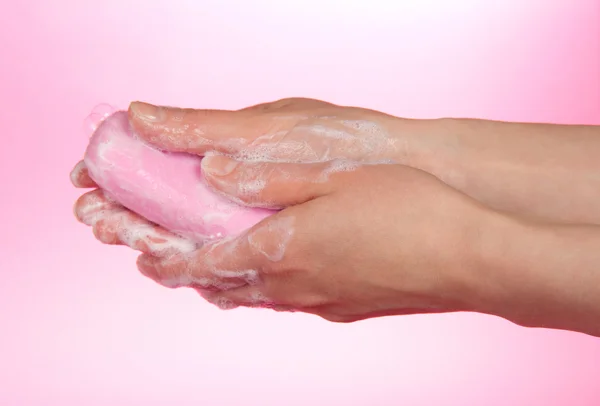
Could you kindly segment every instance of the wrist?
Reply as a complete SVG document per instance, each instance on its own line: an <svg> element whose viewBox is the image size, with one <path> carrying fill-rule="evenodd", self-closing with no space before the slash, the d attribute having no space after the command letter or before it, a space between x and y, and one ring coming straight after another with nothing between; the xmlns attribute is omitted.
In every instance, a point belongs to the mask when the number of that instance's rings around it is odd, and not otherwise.
<svg viewBox="0 0 600 406"><path fill-rule="evenodd" d="M455 119L415 119L395 118L392 128L393 137L398 148L394 149L391 159L398 163L425 171L445 181L451 176L458 173L456 165L461 160L456 157L458 151L456 144L455 129Z"/></svg>
<svg viewBox="0 0 600 406"><path fill-rule="evenodd" d="M533 284L529 280L527 273L522 271L529 267L523 263L527 258L523 251L523 247L529 247L532 237L526 224L519 219L503 213L490 210L486 214L477 233L470 242L470 266L467 270L470 290L469 295L472 299L471 306L472 311L499 316L512 320L516 305L522 292L527 292Z"/></svg>
<svg viewBox="0 0 600 406"><path fill-rule="evenodd" d="M472 275L474 298L473 311L499 316L524 327L540 327L578 331L600 336L600 249L600 233L598 227L546 224L501 214L495 214L481 236L478 248L477 259Z"/></svg>

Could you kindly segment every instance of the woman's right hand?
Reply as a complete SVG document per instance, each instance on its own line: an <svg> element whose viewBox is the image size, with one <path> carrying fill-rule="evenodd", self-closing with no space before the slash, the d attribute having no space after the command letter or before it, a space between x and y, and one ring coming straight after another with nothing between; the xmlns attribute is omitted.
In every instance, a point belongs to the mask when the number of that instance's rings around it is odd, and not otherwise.
<svg viewBox="0 0 600 406"><path fill-rule="evenodd" d="M243 161L309 163L345 160L366 164L383 164L398 163L415 165L419 158L417 140L424 139L425 122L399 119L379 112L359 108L339 106L318 100L294 98L258 105L235 111L215 110L199 110L158 107L143 103L132 103L129 112L131 124L145 141L167 151L180 151L200 155L211 154L227 154ZM92 227L97 239L106 244L125 244L135 249L153 253L172 252L172 248L166 248L165 238L181 249L189 249L189 244L184 244L181 239L154 225L108 198L98 189L82 195L75 205L75 214L80 221ZM87 172L84 162L80 160L71 173L72 184L79 188L98 188ZM122 238L114 238L115 231L126 225L135 225L140 230L153 230L143 243L133 243L126 232L121 231ZM164 244L150 244L156 240ZM249 198L247 205L253 205Z"/></svg>

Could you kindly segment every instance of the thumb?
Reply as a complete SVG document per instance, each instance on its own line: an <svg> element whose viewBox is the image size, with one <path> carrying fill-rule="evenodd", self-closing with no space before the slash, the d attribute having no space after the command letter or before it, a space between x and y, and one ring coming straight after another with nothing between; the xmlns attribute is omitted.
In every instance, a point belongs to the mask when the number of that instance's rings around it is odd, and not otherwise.
<svg viewBox="0 0 600 406"><path fill-rule="evenodd" d="M184 152L203 155L208 151L232 154L239 152L243 147L262 134L269 125L265 117L253 111L203 110L158 106L142 102L132 102L129 107L129 117L131 125L139 137L145 141L163 150L175 152Z"/></svg>
<svg viewBox="0 0 600 406"><path fill-rule="evenodd" d="M202 159L202 171L207 183L219 192L237 203L253 207L274 208L281 208L299 204L332 193L345 179L337 173L357 170L360 165L346 161L334 161L318 163L282 163L247 161L237 161L229 157L218 155L209 155Z"/></svg>

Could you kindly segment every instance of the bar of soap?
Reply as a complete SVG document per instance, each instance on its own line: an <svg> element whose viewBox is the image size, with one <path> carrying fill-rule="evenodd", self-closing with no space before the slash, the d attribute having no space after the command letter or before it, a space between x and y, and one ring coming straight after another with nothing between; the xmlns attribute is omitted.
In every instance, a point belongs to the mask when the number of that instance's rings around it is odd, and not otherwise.
<svg viewBox="0 0 600 406"><path fill-rule="evenodd" d="M90 176L107 195L132 211L172 232L202 244L208 242L239 234L273 213L271 210L243 207L228 200L212 191L203 181L201 171L201 157L183 153L172 153L161 151L140 140L135 134L129 123L127 112L118 111L105 119L98 127L91 137L84 159Z"/></svg>

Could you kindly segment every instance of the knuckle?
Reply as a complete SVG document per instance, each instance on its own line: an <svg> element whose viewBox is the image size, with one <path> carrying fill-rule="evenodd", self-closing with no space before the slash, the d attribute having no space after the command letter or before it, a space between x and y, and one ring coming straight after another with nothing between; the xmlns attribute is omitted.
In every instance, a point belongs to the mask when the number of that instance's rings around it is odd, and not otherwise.
<svg viewBox="0 0 600 406"><path fill-rule="evenodd" d="M266 163L252 163L239 164L232 177L232 181L234 182L237 189L237 196L245 203L253 203L262 200L266 187L267 189L269 178L269 165Z"/></svg>
<svg viewBox="0 0 600 406"><path fill-rule="evenodd" d="M154 274L157 282L165 287L174 289L191 285L193 281L191 277L185 271L187 268L187 264L179 258L176 259L173 258L169 259L164 259L156 262L154 269Z"/></svg>

